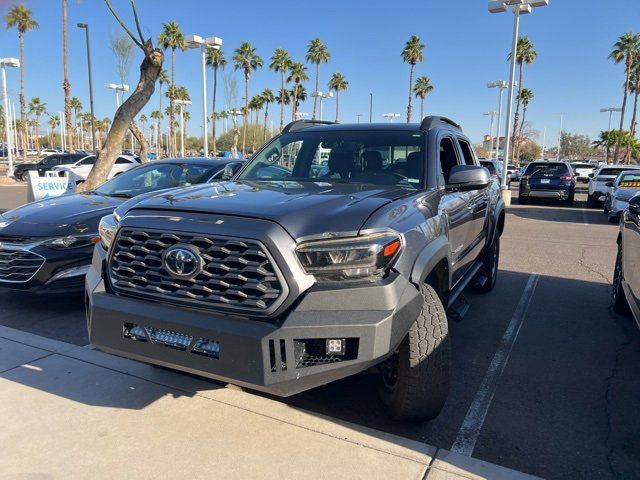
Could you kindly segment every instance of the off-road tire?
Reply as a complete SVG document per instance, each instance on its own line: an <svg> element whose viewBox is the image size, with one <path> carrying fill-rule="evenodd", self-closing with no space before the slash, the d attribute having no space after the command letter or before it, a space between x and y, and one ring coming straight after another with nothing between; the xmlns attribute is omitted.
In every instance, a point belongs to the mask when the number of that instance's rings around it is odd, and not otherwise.
<svg viewBox="0 0 640 480"><path fill-rule="evenodd" d="M423 421L435 418L443 408L449 391L451 362L450 343L446 313L440 299L434 289L429 284L424 284L421 288L423 303L420 313L394 355L387 361L396 366L396 378L393 384L384 380L382 368L379 392L381 398L394 418L401 421Z"/></svg>
<svg viewBox="0 0 640 480"><path fill-rule="evenodd" d="M614 271L611 295L611 299L613 310L617 313L623 315L629 315L631 311L622 286L623 269L622 258L623 254L621 245L619 245Z"/></svg>
<svg viewBox="0 0 640 480"><path fill-rule="evenodd" d="M475 290L482 293L487 293L493 290L497 281L500 250L500 237L496 237L491 247L482 254L482 266L479 271L479 275L484 275L486 279L485 283L482 285L478 283L475 284Z"/></svg>

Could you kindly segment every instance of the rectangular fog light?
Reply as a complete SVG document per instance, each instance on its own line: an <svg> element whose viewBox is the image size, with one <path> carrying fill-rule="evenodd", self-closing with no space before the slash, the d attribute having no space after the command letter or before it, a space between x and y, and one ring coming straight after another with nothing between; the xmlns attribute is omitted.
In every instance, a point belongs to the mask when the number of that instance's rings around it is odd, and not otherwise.
<svg viewBox="0 0 640 480"><path fill-rule="evenodd" d="M326 339L326 355L345 355L346 340L344 339Z"/></svg>

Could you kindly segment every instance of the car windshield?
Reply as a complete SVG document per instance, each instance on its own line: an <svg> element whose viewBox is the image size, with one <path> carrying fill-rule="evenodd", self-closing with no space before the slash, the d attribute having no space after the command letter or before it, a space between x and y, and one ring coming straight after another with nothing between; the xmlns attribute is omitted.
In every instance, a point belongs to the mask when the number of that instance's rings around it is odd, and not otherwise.
<svg viewBox="0 0 640 480"><path fill-rule="evenodd" d="M551 164L532 164L527 168L526 175L531 176L535 176L542 175L546 176L563 175L567 174L568 170L566 165L561 163L553 163Z"/></svg>
<svg viewBox="0 0 640 480"><path fill-rule="evenodd" d="M221 165L183 164L171 163L157 164L149 164L124 172L96 189L93 193L101 195L128 198L144 193L158 190L203 183L210 179L213 174L221 169Z"/></svg>
<svg viewBox="0 0 640 480"><path fill-rule="evenodd" d="M623 174L619 177L618 182L618 187L623 188L640 189L640 172L638 173L629 173Z"/></svg>
<svg viewBox="0 0 640 480"><path fill-rule="evenodd" d="M240 180L264 181L335 182L367 185L396 186L411 188L420 188L422 183L424 159L422 134L417 131L303 131L287 133L275 139L253 158L240 176Z"/></svg>

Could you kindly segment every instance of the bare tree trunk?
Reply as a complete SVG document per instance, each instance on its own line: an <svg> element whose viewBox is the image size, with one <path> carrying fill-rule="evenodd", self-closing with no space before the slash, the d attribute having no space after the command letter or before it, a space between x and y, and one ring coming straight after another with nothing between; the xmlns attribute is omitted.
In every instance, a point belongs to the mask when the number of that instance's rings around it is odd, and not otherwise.
<svg viewBox="0 0 640 480"><path fill-rule="evenodd" d="M335 123L339 123L339 90L336 90L336 114Z"/></svg>
<svg viewBox="0 0 640 480"><path fill-rule="evenodd" d="M521 101L522 84L523 72L523 63L520 63L519 68L519 75L518 92L516 102L516 108L514 116L513 142L513 146L511 162L513 163L519 152L518 129Z"/></svg>
<svg viewBox="0 0 640 480"><path fill-rule="evenodd" d="M140 130L134 121L132 121L129 129L136 139L140 144L140 163L148 163L148 155L149 145L147 140L145 137L144 133L140 131Z"/></svg>
<svg viewBox="0 0 640 480"><path fill-rule="evenodd" d="M421 107L420 120L421 123L424 118L424 113L425 97L423 96L421 96Z"/></svg>
<svg viewBox="0 0 640 480"><path fill-rule="evenodd" d="M20 92L20 97L21 123L20 127L21 135L21 143L23 151L23 161L27 162L26 130L27 119L26 104L25 84L24 41L24 34L19 31L20 68L21 83Z"/></svg>
<svg viewBox="0 0 640 480"><path fill-rule="evenodd" d="M408 105L407 108L407 118L406 122L409 123L411 122L412 110L412 90L413 84L414 68L415 66L412 62L410 70L409 87Z"/></svg>
<svg viewBox="0 0 640 480"><path fill-rule="evenodd" d="M316 120L317 104L318 99L317 94L319 87L319 63L316 63L315 87L315 91L313 109L312 120Z"/></svg>
<svg viewBox="0 0 640 480"><path fill-rule="evenodd" d="M614 159L613 164L617 163L619 154L620 146L619 140L621 139L624 126L624 120L628 95L630 80L631 68L633 59L631 55L627 56L626 71L626 80L625 84L623 100L622 109L620 120L619 133L619 138L616 144L614 152Z"/></svg>
<svg viewBox="0 0 640 480"><path fill-rule="evenodd" d="M250 76L248 72L249 71L245 71L245 107L243 123L242 148L242 154L244 159L246 156L246 135L248 123L249 109L248 104L249 106L249 86Z"/></svg>
<svg viewBox="0 0 640 480"><path fill-rule="evenodd" d="M215 111L216 106L217 84L217 67L213 67L213 88L212 111L212 147L214 156L217 156L216 133L216 109Z"/></svg>
<svg viewBox="0 0 640 480"><path fill-rule="evenodd" d="M635 139L637 124L637 119L638 103L640 92L640 73L637 80L635 84L634 107L632 116L631 127L631 137Z"/></svg>
<svg viewBox="0 0 640 480"><path fill-rule="evenodd" d="M152 46L150 39L144 45L145 56L140 67L140 77L137 87L116 112L107 137L99 153L95 164L82 187L84 191L92 190L105 181L118 156L126 134L135 117L148 102L155 90L155 84L161 71L164 57L161 50Z"/></svg>
<svg viewBox="0 0 640 480"><path fill-rule="evenodd" d="M281 87L280 98L284 100L285 90L285 73L283 68L281 68ZM285 102L281 101L280 106L280 130L282 131L284 127L284 103ZM295 109L295 102L294 104L294 111Z"/></svg>
<svg viewBox="0 0 640 480"><path fill-rule="evenodd" d="M175 60L175 49L172 50L171 84L169 88L170 96L170 125L169 148L169 156L172 157L176 156L175 128Z"/></svg>
<svg viewBox="0 0 640 480"><path fill-rule="evenodd" d="M62 0L63 41L63 63L64 77L63 81L64 97L65 127L66 134L67 148L71 153L75 153L73 131L71 120L70 90L70 86L68 72L68 28L67 5L67 0Z"/></svg>
<svg viewBox="0 0 640 480"><path fill-rule="evenodd" d="M268 116L268 112L269 102L266 102L265 109L264 118L264 122L263 137L264 137L263 141L266 143L267 139L267 132Z"/></svg>

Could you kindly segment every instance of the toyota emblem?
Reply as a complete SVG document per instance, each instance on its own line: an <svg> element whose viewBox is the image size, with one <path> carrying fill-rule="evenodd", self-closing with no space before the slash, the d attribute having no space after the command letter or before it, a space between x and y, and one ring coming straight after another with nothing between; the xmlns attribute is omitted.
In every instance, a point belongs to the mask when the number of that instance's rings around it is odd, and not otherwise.
<svg viewBox="0 0 640 480"><path fill-rule="evenodd" d="M189 246L176 245L166 250L163 256L163 266L168 273L175 278L180 279L190 279L195 277L202 271L203 265L202 258L196 250Z"/></svg>

